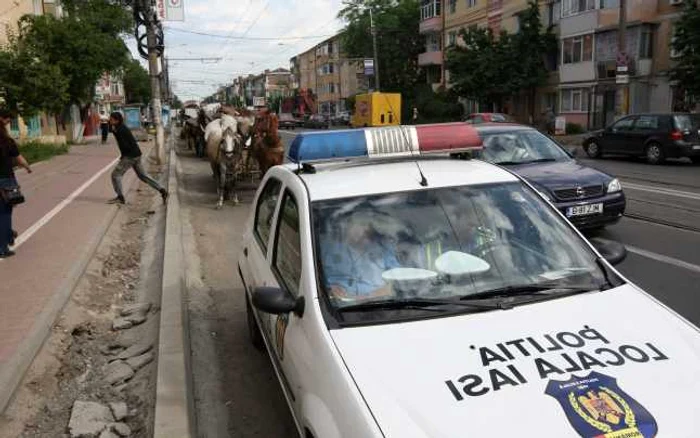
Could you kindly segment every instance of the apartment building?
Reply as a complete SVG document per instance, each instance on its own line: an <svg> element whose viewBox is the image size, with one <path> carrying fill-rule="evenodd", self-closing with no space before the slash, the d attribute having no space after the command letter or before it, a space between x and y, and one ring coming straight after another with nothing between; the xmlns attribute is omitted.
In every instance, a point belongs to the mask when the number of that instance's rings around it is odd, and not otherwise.
<svg viewBox="0 0 700 438"><path fill-rule="evenodd" d="M256 75L249 75L245 77L240 77L235 79L232 85L231 92L233 92L248 106L263 104L275 99L287 97L292 94L292 74L288 69L279 68L274 70L266 69L263 73ZM226 96L221 95L220 100L226 100Z"/></svg>
<svg viewBox="0 0 700 438"><path fill-rule="evenodd" d="M342 52L341 41L341 34L337 34L290 59L290 66L294 78L293 81L299 90L311 91L316 97L319 113L326 115L334 115L347 110L347 99L359 93L367 91L367 79L364 75L361 60L347 58Z"/></svg>
<svg viewBox="0 0 700 438"><path fill-rule="evenodd" d="M620 113L653 112L665 112L675 110L685 98L670 80L669 73L675 55L670 48L673 31L673 22L679 18L682 11L682 2L677 0L627 0L627 16L626 45L623 56L618 60L619 10L619 0L561 0L561 50L559 111L569 121L593 128L601 127L611 123ZM621 61L627 64L629 77L628 94L620 93L616 78L617 64Z"/></svg>

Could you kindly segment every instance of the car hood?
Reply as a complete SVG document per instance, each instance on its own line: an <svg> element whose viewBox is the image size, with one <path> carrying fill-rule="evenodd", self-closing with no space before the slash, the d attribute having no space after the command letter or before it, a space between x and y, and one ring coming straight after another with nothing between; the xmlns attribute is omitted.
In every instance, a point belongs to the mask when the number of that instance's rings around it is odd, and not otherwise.
<svg viewBox="0 0 700 438"><path fill-rule="evenodd" d="M531 182L549 189L567 188L599 184L606 184L613 178L608 175L597 170L579 163L575 160L569 160L561 162L537 163L513 165L507 167L520 176Z"/></svg>
<svg viewBox="0 0 700 438"><path fill-rule="evenodd" d="M511 309L402 323L338 329L331 331L334 341L368 406L386 437L454 437L458 436L591 437L619 431L615 436L654 437L658 428L668 437L695 437L700 427L696 396L700 391L700 331L630 284L614 289L521 306Z"/></svg>

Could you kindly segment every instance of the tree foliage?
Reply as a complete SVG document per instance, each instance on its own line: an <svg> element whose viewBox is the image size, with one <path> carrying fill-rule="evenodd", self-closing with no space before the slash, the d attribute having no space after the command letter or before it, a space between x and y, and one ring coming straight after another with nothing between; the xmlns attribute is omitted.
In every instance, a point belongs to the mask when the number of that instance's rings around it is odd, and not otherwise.
<svg viewBox="0 0 700 438"><path fill-rule="evenodd" d="M490 29L473 28L460 30L460 37L464 43L451 46L447 52L446 66L450 73L450 82L456 92L461 96L501 107L504 99L509 96L525 91L533 95L535 90L546 83L548 72L545 62L547 54L556 49L556 38L549 28L545 28L541 23L539 9L536 2L531 1L527 9L520 15L519 32L514 34L503 32L496 36Z"/></svg>
<svg viewBox="0 0 700 438"><path fill-rule="evenodd" d="M41 62L57 67L68 82L68 98L71 103L82 103L90 100L94 92L94 85L104 72L114 72L126 65L130 58L128 50L120 36L132 28L132 16L120 3L107 0L63 0L62 4L66 14L59 19L51 15L25 16L20 20L19 40L20 44L39 55Z"/></svg>
<svg viewBox="0 0 700 438"><path fill-rule="evenodd" d="M33 53L31 49L22 47L14 42L8 51L0 51L0 92L4 101L3 106L15 113L30 116L42 110L58 113L68 101L68 82L57 66L44 62L38 54Z"/></svg>
<svg viewBox="0 0 700 438"><path fill-rule="evenodd" d="M377 34L377 46L381 91L392 92L409 92L419 83L420 77L417 61L418 55L425 50L419 30L420 13L418 0L346 0L338 16L346 23L341 42L345 55L351 58L373 58L373 52L369 10L371 9Z"/></svg>
<svg viewBox="0 0 700 438"><path fill-rule="evenodd" d="M125 92L126 101L129 103L149 103L151 96L150 77L148 71L136 60L130 60L124 69L122 75Z"/></svg>
<svg viewBox="0 0 700 438"><path fill-rule="evenodd" d="M675 25L675 35L672 41L672 46L675 52L679 54L677 58L677 64L671 69L671 78L679 83L680 86L691 96L697 100L700 100L700 58L700 10L696 1L686 0L682 15Z"/></svg>

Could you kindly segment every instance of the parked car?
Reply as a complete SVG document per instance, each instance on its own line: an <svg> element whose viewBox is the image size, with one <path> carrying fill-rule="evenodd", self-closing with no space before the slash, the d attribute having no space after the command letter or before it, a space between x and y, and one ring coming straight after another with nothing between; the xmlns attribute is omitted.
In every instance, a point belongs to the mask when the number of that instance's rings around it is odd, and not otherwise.
<svg viewBox="0 0 700 438"><path fill-rule="evenodd" d="M334 125L342 126L346 126L350 124L350 113L348 112L341 112L331 117L331 123Z"/></svg>
<svg viewBox="0 0 700 438"><path fill-rule="evenodd" d="M291 129L293 130L297 128L298 122L291 113L281 113L278 118L278 125L280 129Z"/></svg>
<svg viewBox="0 0 700 438"><path fill-rule="evenodd" d="M473 113L466 117L465 121L472 124L493 123L511 123L515 121L509 116L505 114L499 113Z"/></svg>
<svg viewBox="0 0 700 438"><path fill-rule="evenodd" d="M530 127L513 124L493 124L475 126L483 141L483 150L475 153L477 157L489 162L504 166L525 179L560 210L579 229L598 228L617 222L623 215L626 205L626 200L619 181L614 177L584 165L575 160L572 154L563 148L549 137Z"/></svg>
<svg viewBox="0 0 700 438"><path fill-rule="evenodd" d="M328 129L330 124L328 120L322 115L318 114L311 115L305 122L303 126L306 128L315 129Z"/></svg>
<svg viewBox="0 0 700 438"><path fill-rule="evenodd" d="M598 158L606 154L619 154L645 157L649 164L660 164L667 158L674 158L689 157L695 164L700 164L700 115L685 113L667 113L665 114L638 114L624 117L602 130L593 132L584 140L583 147L590 158Z"/></svg>

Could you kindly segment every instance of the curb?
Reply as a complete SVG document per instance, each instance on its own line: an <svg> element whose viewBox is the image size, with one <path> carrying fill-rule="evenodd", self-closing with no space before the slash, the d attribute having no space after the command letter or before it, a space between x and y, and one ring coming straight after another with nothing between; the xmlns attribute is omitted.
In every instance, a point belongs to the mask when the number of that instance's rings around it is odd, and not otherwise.
<svg viewBox="0 0 700 438"><path fill-rule="evenodd" d="M168 189L171 195L167 206L160 318L154 429L154 438L189 438L194 436L194 402L191 377L189 325L185 295L184 262L183 258L182 231L176 172L176 152L170 135L169 145Z"/></svg>

